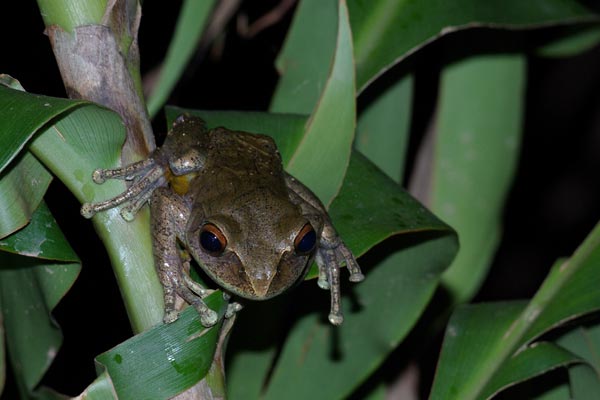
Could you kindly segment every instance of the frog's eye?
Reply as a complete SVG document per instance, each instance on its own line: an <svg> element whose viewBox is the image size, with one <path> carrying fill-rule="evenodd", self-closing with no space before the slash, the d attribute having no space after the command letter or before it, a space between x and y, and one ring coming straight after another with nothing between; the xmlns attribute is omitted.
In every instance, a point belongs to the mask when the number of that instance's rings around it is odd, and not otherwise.
<svg viewBox="0 0 600 400"><path fill-rule="evenodd" d="M215 256L220 255L224 251L227 244L227 240L226 238L219 228L212 224L208 223L202 227L200 234L200 244L204 250L210 254Z"/></svg>
<svg viewBox="0 0 600 400"><path fill-rule="evenodd" d="M302 255L309 253L313 250L316 244L316 233L313 227L308 222L300 231L296 237L294 241L294 245L296 253Z"/></svg>

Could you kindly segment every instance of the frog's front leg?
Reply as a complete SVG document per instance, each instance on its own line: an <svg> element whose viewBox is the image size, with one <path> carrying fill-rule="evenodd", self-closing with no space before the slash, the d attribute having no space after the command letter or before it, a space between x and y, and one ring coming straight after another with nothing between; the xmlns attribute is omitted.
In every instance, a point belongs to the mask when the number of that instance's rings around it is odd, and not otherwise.
<svg viewBox="0 0 600 400"><path fill-rule="evenodd" d="M164 322L169 324L178 318L178 312L176 308L176 297L180 297L189 304L195 307L199 314L202 324L207 327L214 325L217 321L218 315L205 304L201 297L208 294L208 291L198 291L199 285L192 281L185 270L177 242L178 237L182 238L190 211L189 206L185 204L183 198L173 192L170 188L162 187L154 191L151 202L151 211L154 259L157 270L164 292L165 309Z"/></svg>
<svg viewBox="0 0 600 400"><path fill-rule="evenodd" d="M330 289L331 303L329 321L335 325L340 325L343 321L343 316L341 310L341 301L339 272L341 264L345 263L350 273L349 281L354 282L359 282L365 279L361 269L352 253L338 235L332 223L324 206L312 191L290 175L286 174L286 183L305 215L318 214L323 221L323 227L320 236L315 258L319 270L318 285L323 289Z"/></svg>
<svg viewBox="0 0 600 400"><path fill-rule="evenodd" d="M129 203L121 209L121 216L128 221L132 221L139 210L148 200L156 188L166 185L165 171L163 167L156 163L155 159L151 158L122 167L113 169L98 169L94 171L92 177L95 183L102 184L107 179L122 179L128 181L133 181L126 191L113 198L103 201L95 203L86 203L81 206L81 214L86 218L91 218L97 213L117 206L124 203Z"/></svg>

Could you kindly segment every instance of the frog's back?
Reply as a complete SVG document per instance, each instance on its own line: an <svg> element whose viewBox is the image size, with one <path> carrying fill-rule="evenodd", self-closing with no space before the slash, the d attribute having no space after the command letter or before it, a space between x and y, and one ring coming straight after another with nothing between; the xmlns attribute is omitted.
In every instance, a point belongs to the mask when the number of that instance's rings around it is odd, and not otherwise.
<svg viewBox="0 0 600 400"><path fill-rule="evenodd" d="M246 193L268 189L269 192L287 196L287 191L281 157L273 140L269 136L229 130L224 128L216 128L207 132L203 150L207 156L205 165L198 175L195 187L197 195L202 198L215 196L225 198L237 197Z"/></svg>
<svg viewBox="0 0 600 400"><path fill-rule="evenodd" d="M231 131L224 128L216 128L208 132L208 145L211 147L206 149L211 162L216 168L221 167L232 169L241 174L264 175L283 174L281 158L273 139L265 135L248 133L248 132Z"/></svg>

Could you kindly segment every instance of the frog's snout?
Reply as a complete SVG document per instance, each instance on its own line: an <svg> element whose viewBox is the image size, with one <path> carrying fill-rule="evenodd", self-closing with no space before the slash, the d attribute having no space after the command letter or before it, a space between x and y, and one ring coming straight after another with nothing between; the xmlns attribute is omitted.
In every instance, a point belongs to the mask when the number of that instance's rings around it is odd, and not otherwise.
<svg viewBox="0 0 600 400"><path fill-rule="evenodd" d="M253 290L257 298L262 298L266 297L272 282L275 274L267 271L257 273L248 275L248 279Z"/></svg>

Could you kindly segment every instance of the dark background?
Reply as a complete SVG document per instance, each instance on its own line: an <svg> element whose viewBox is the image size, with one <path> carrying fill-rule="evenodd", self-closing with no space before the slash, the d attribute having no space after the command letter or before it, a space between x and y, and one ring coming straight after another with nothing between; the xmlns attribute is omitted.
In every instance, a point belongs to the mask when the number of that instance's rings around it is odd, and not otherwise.
<svg viewBox="0 0 600 400"><path fill-rule="evenodd" d="M529 59L524 136L519 166L504 215L504 236L490 273L475 301L523 298L531 297L556 259L570 255L600 218L600 187L598 177L600 167L600 46L574 57L563 59L541 59L530 52ZM65 342L43 382L71 396L78 394L95 378L94 356L127 339L131 332L108 259L89 222L79 216L79 205L59 182L54 181L47 196L49 205L84 264L80 277L53 314L63 330ZM195 57L169 102L183 107L208 109L266 110L278 77L273 65L292 17L289 13L280 23L247 40L236 33L235 18L210 52ZM33 0L3 3L3 20L15 21L14 25L1 25L3 40L0 72L16 77L29 92L64 97L65 93L36 4ZM532 47L556 34L556 30L547 29L536 33L513 33L498 31L469 31L451 35L411 57L406 64L416 72L416 104L412 124L413 137L411 146L413 158L423 130L431 115L435 100L437 76L441 67L452 60L446 55L478 52L485 48L507 50L519 46ZM177 16L179 1L166 8L162 2L146 1L139 38L143 74L156 67L164 57ZM244 1L241 10L253 21L279 2L270 0L258 2ZM8 373L9 384L2 399L17 398ZM164 132L164 118L160 115L153 123L156 133ZM404 71L396 70L387 75L389 80ZM360 98L359 109L369 99ZM431 351L432 357L439 351L436 347Z"/></svg>

